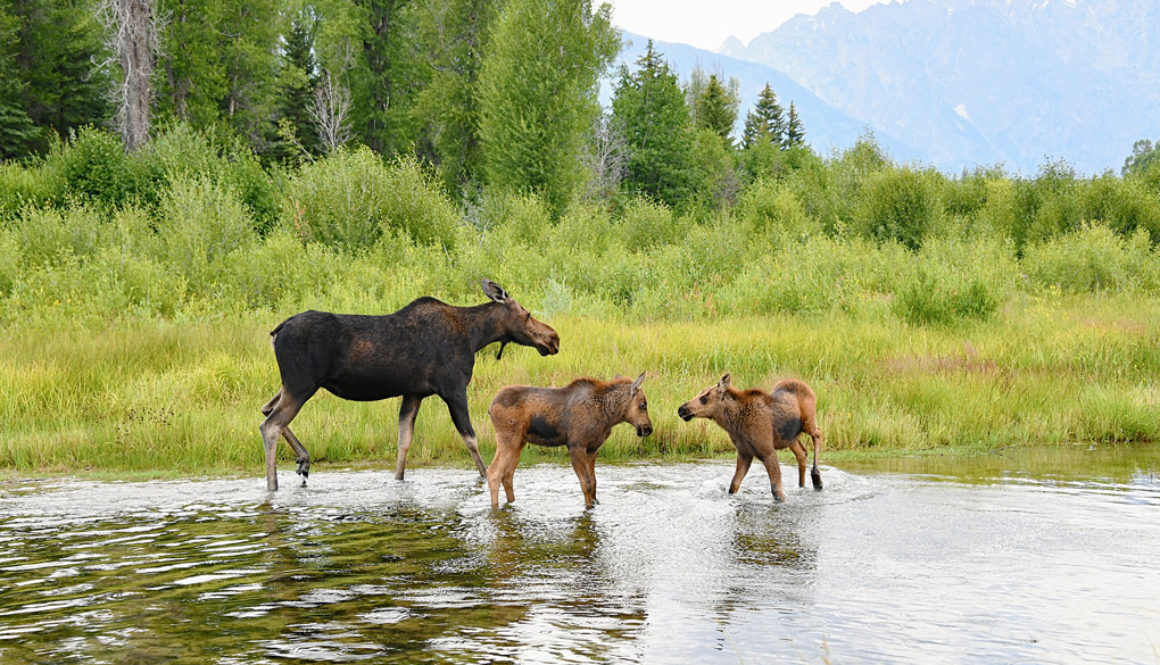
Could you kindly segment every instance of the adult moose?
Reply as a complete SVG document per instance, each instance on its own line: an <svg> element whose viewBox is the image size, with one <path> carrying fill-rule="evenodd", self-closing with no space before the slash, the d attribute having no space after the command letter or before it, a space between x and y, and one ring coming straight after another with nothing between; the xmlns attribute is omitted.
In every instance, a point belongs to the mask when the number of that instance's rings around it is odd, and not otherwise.
<svg viewBox="0 0 1160 665"><path fill-rule="evenodd" d="M508 342L534 347L544 356L559 352L559 335L549 326L537 320L496 283L484 278L481 285L490 302L471 307L455 307L430 297L421 297L392 314L378 316L337 314L315 311L302 312L285 320L270 333L282 381L281 389L261 410L266 417L260 428L265 450L267 490L277 490L276 445L282 435L297 455L298 472L306 482L310 464L310 454L287 427L305 403L321 387L347 400L370 401L401 396L396 479L404 479L406 456L412 441L414 423L422 399L436 394L446 403L455 426L473 458L482 477L487 471L478 451L476 437L469 418L466 388L472 377L475 353L493 342L500 342L499 358Z"/></svg>
<svg viewBox="0 0 1160 665"><path fill-rule="evenodd" d="M797 460L799 475L799 487L805 487L806 452L798 437L804 430L813 440L814 456L811 479L815 489L822 490L822 481L817 462L823 436L817 424L815 392L801 380L787 379L778 382L771 393L758 389L741 391L731 387L731 374L725 373L717 384L709 387L679 407L678 414L685 422L697 417L710 419L727 431L738 453L735 474L729 487L730 495L737 492L755 456L766 467L774 498L779 501L785 500L777 451L789 447Z"/></svg>

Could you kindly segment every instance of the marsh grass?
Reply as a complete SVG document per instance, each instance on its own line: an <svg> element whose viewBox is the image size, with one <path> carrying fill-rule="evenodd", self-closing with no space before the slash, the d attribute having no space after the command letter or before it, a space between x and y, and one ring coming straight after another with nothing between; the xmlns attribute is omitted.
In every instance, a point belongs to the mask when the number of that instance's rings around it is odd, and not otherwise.
<svg viewBox="0 0 1160 665"><path fill-rule="evenodd" d="M1160 300L1087 295L1053 299L1022 297L987 322L935 328L912 326L891 315L886 305L868 306L860 311L774 317L730 317L711 322L657 322L558 315L550 321L562 335L561 354L543 359L530 349L512 347L496 362L493 347L480 352L469 393L471 414L487 460L495 443L485 407L498 389L510 383L562 386L578 375L608 377L647 371L646 391L655 428L654 436L639 440L629 428L617 428L601 452L602 460L683 459L732 455L726 435L707 421L680 422L675 408L728 371L738 385L769 388L779 377L796 376L811 382L819 397L819 412L828 451L902 451L998 447L1034 443L1150 441L1160 436L1160 392L1153 383L1160 366L1155 350L1160 334ZM95 330L10 328L0 339L0 467L23 472L71 471L193 474L261 472L260 407L279 386L267 332L280 317L263 312L198 323L179 323L158 319ZM319 393L295 420L294 429L323 469L327 465L389 467L394 461L398 400L357 404ZM411 454L411 463L467 465L470 460L440 400L424 401ZM527 447L524 462L565 459L560 451ZM280 455L289 466L289 447L281 446Z"/></svg>

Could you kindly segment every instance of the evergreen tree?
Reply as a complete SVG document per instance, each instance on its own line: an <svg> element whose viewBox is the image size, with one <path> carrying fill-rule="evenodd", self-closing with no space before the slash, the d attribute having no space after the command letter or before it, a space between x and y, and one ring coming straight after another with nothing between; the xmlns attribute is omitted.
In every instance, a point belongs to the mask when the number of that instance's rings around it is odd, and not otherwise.
<svg viewBox="0 0 1160 665"><path fill-rule="evenodd" d="M611 9L606 3L593 13L591 0L510 0L497 20L489 54L485 57L480 75L481 140L487 181L508 190L540 191L557 213L582 183L584 172L580 163L582 143L600 109L597 97L599 78L619 49L619 37L610 20Z"/></svg>
<svg viewBox="0 0 1160 665"><path fill-rule="evenodd" d="M421 61L421 51L417 34L421 7L418 0L353 0L361 15L361 33L358 43L361 50L349 74L354 111L353 120L356 137L374 150L385 155L394 155L411 149L416 131L417 120L410 112L416 94L426 86L430 78L430 67Z"/></svg>
<svg viewBox="0 0 1160 665"><path fill-rule="evenodd" d="M16 61L19 43L18 32L19 20L17 16L7 11L7 4L0 4L0 160L22 157L30 153L40 134L25 110L21 102L27 84L21 76Z"/></svg>
<svg viewBox="0 0 1160 665"><path fill-rule="evenodd" d="M311 113L319 78L319 66L314 53L315 33L318 27L319 17L312 6L305 6L292 18L283 40L278 88L278 117L289 139L311 154L319 152L319 144L312 126ZM285 148L281 152L283 157L288 154Z"/></svg>
<svg viewBox="0 0 1160 665"><path fill-rule="evenodd" d="M788 149L804 144L805 131L796 110L795 104L791 101L788 114L783 144L784 148Z"/></svg>
<svg viewBox="0 0 1160 665"><path fill-rule="evenodd" d="M711 130L721 137L727 147L732 147L731 135L736 120L739 101L736 95L731 95L729 91L721 84L716 75L710 75L703 91L695 98L694 114L697 126Z"/></svg>
<svg viewBox="0 0 1160 665"><path fill-rule="evenodd" d="M420 40L426 52L425 59L432 71L431 83L417 95L412 113L420 124L420 140L416 147L421 157L437 165L439 172L452 191L458 190L482 178L482 155L480 144L479 80L487 36L494 24L499 8L499 0L434 0L427 3L420 25Z"/></svg>
<svg viewBox="0 0 1160 665"><path fill-rule="evenodd" d="M621 68L612 103L614 119L622 129L629 151L623 184L628 190L642 193L673 206L683 202L694 195L694 181L689 168L693 150L693 128L690 112L675 75L649 40L645 54L637 60L635 72L630 72L626 66Z"/></svg>
<svg viewBox="0 0 1160 665"><path fill-rule="evenodd" d="M743 147L747 149L753 147L760 141L770 142L781 146L786 128L782 109L778 103L776 96L767 82L753 110L747 114L743 138Z"/></svg>

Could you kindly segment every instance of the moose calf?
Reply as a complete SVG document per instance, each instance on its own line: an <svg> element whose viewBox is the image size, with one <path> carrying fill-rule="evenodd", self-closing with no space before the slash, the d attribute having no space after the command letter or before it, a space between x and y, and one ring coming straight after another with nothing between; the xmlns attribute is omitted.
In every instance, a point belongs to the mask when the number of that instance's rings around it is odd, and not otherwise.
<svg viewBox="0 0 1160 665"><path fill-rule="evenodd" d="M735 473L729 488L729 494L736 493L755 456L763 463L769 476L775 500L785 500L776 450L790 448L796 457L799 471L799 487L805 487L806 452L798 437L803 431L810 435L814 448L814 461L810 476L815 489L822 490L822 482L817 463L822 437L816 418L816 397L811 388L802 381L789 379L778 382L771 393L756 389L741 391L730 387L731 376L727 372L716 385L708 387L697 396L679 407L678 415L687 422L698 416L711 419L728 433L738 453Z"/></svg>
<svg viewBox="0 0 1160 665"><path fill-rule="evenodd" d="M488 409L496 433L497 445L495 456L486 473L493 508L498 506L498 490L502 481L509 504L514 501L513 473L526 442L544 446L566 446L583 492L586 508L590 508L596 503L595 456L615 425L624 422L634 425L638 436L649 436L653 429L647 411L647 399L640 387L644 379L643 372L634 382L622 376L607 382L579 377L564 388L545 388L515 385L500 389Z"/></svg>

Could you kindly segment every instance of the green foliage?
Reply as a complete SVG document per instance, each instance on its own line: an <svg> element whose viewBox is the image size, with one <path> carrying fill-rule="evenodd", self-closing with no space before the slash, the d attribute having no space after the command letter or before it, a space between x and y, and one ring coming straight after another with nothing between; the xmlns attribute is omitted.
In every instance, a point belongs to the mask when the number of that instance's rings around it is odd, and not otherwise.
<svg viewBox="0 0 1160 665"><path fill-rule="evenodd" d="M695 184L687 166L692 160L694 134L689 112L675 75L649 40L645 54L637 61L637 70L630 73L626 66L621 69L612 102L614 119L623 129L629 152L623 184L628 191L644 194L673 207L678 207L696 195Z"/></svg>
<svg viewBox="0 0 1160 665"><path fill-rule="evenodd" d="M437 243L450 247L455 245L454 231L456 215L451 203L414 160L402 160L388 167L368 148L352 151L341 150L328 158L305 166L288 183L285 197L282 202L282 217L305 242L320 242L349 250L371 247L383 234L402 233L420 243Z"/></svg>
<svg viewBox="0 0 1160 665"><path fill-rule="evenodd" d="M690 90L692 98L691 106L696 127L710 130L720 137L727 147L732 147L731 135L736 121L740 100L736 90L738 85L735 79L730 81L729 89L724 86L715 74L710 74L706 82ZM704 76L699 70L694 70L694 82L697 75Z"/></svg>
<svg viewBox="0 0 1160 665"><path fill-rule="evenodd" d="M504 189L535 192L545 197L554 212L559 213L583 183L579 157L583 140L599 111L597 96L599 78L619 49L618 33L612 25L609 5L602 5L594 13L591 0L511 0L500 15L480 75L481 140L488 183Z"/></svg>
<svg viewBox="0 0 1160 665"><path fill-rule="evenodd" d="M864 236L876 239L897 241L911 249L919 248L927 234L939 224L942 214L936 174L929 172L917 172L907 168L882 170L870 174L865 180L859 203L854 212L854 226Z"/></svg>
<svg viewBox="0 0 1160 665"><path fill-rule="evenodd" d="M110 208L124 204L136 195L138 188L137 175L123 149L120 139L109 133L86 126L70 137L68 141L55 144L47 160L47 167L55 173L56 181L62 186L57 195L58 200L74 199L100 204Z"/></svg>
<svg viewBox="0 0 1160 665"><path fill-rule="evenodd" d="M758 99L753 110L747 113L742 144L745 149L762 149L772 146L780 149L783 143L786 126L783 110L777 101L776 95L767 82Z"/></svg>
<svg viewBox="0 0 1160 665"><path fill-rule="evenodd" d="M1131 154L1127 157L1121 171L1123 176L1138 176L1144 174L1160 163L1160 141L1154 144L1151 140L1141 139L1134 143Z"/></svg>
<svg viewBox="0 0 1160 665"><path fill-rule="evenodd" d="M1022 263L1029 277L1039 285L1073 293L1110 291L1153 292L1160 286L1160 264L1146 231L1141 228L1128 238L1122 237L1106 226L1089 223L1076 230L1026 248Z"/></svg>
<svg viewBox="0 0 1160 665"><path fill-rule="evenodd" d="M640 251L674 243L681 236L688 221L675 218L671 210L665 205L640 198L633 198L625 206L621 217L619 231L623 245L630 251Z"/></svg>
<svg viewBox="0 0 1160 665"><path fill-rule="evenodd" d="M902 282L897 286L891 308L896 315L913 325L946 324L965 319L987 320L995 313L1013 281L1016 268L1012 250L1004 244L991 241L964 243L952 239L931 242L924 246L907 270Z"/></svg>

